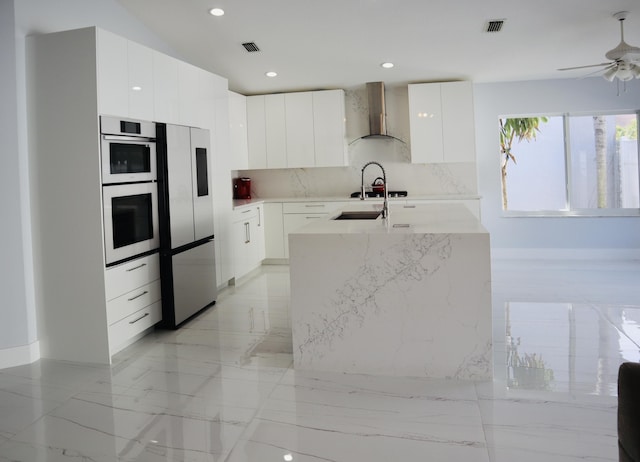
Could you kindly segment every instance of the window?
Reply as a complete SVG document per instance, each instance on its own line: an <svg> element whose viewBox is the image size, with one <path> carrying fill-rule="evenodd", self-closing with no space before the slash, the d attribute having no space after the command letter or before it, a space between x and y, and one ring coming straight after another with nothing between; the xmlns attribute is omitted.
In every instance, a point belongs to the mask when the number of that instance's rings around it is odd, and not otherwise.
<svg viewBox="0 0 640 462"><path fill-rule="evenodd" d="M500 119L503 210L516 212L561 212L572 215L638 215L640 208L640 190L638 158L638 113L544 116L519 118L507 117Z"/></svg>

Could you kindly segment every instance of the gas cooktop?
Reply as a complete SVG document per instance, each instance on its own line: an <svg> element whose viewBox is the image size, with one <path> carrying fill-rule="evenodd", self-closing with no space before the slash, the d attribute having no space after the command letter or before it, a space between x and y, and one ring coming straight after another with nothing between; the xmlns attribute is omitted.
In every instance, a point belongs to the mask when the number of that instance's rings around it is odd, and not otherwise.
<svg viewBox="0 0 640 462"><path fill-rule="evenodd" d="M392 190L388 192L388 197L407 197L408 194L407 191L392 191ZM385 195L382 193L370 191L365 191L365 197L370 198L381 198ZM361 192L359 191L351 194L350 197L353 198L361 198Z"/></svg>

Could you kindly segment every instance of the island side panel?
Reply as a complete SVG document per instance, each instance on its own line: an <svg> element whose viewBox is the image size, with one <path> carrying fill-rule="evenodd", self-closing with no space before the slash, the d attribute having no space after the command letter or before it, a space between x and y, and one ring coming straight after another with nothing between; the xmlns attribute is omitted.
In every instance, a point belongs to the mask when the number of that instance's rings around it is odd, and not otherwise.
<svg viewBox="0 0 640 462"><path fill-rule="evenodd" d="M321 234L302 233L290 235L291 307L293 337L294 368L394 376L420 376L465 379L488 379L492 377L491 295L489 237L488 233L450 234Z"/></svg>

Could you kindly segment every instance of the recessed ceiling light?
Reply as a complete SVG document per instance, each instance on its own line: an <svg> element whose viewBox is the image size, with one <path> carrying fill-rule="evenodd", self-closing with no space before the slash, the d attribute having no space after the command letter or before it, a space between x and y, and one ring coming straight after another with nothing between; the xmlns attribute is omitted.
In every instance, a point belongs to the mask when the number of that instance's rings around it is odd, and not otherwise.
<svg viewBox="0 0 640 462"><path fill-rule="evenodd" d="M265 75L268 77L276 77L278 74L277 73L273 71L270 71L265 73Z"/></svg>
<svg viewBox="0 0 640 462"><path fill-rule="evenodd" d="M134 91L141 91L143 87L135 85L137 86L133 86L130 88Z"/></svg>
<svg viewBox="0 0 640 462"><path fill-rule="evenodd" d="M219 8L213 8L209 10L209 13L214 16L222 16L225 14L223 9Z"/></svg>
<svg viewBox="0 0 640 462"><path fill-rule="evenodd" d="M386 68L384 69L389 69L394 67L394 64L390 62L385 62L381 64L381 67Z"/></svg>

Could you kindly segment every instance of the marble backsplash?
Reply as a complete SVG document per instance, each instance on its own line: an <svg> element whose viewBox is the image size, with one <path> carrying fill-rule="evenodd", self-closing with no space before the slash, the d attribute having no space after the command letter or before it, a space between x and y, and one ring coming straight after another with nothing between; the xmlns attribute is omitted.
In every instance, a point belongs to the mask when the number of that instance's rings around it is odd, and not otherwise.
<svg viewBox="0 0 640 462"><path fill-rule="evenodd" d="M335 196L346 197L359 190L361 182L361 168L367 161L348 167L314 168L255 170L237 172L252 179L252 198L304 197L331 197ZM441 195L477 195L475 163L448 164L414 164L391 162L380 160L386 171L389 190L406 190L410 196ZM370 185L376 177L381 176L380 170L374 166L369 166L365 173L365 185ZM372 157L367 160L378 160Z"/></svg>
<svg viewBox="0 0 640 462"><path fill-rule="evenodd" d="M292 197L344 197L359 190L361 182L361 168L369 161L379 161L386 170L389 190L406 190L410 196L441 195L477 195L477 176L475 163L410 164L408 96L406 86L387 87L385 92L388 134L396 139L362 139L369 131L366 86L345 90L345 111L349 166L341 167L278 169L244 170L231 172L233 177L244 176L252 178L252 197L259 198ZM365 173L365 185L369 185L382 173L376 166L370 166Z"/></svg>

